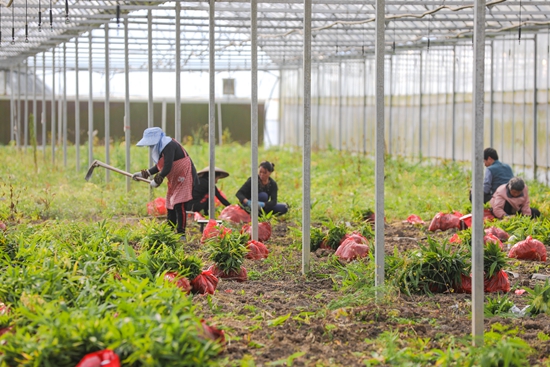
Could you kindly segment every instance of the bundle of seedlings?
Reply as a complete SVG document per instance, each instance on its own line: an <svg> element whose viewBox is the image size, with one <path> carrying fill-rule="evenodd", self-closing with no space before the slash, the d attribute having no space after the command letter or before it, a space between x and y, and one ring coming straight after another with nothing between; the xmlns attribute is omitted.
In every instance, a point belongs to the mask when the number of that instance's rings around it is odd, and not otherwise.
<svg viewBox="0 0 550 367"><path fill-rule="evenodd" d="M200 242L204 243L211 239L220 238L224 237L227 234L231 232L231 229L227 228L222 225L218 225L217 220L210 219L206 225L203 231Z"/></svg>
<svg viewBox="0 0 550 367"><path fill-rule="evenodd" d="M265 242L269 240L271 236L272 232L272 227L269 220L266 216L262 216L261 220L258 224L258 240L261 242ZM241 234L247 234L251 239L252 232L251 223L246 223L248 224L244 224L241 230Z"/></svg>
<svg viewBox="0 0 550 367"><path fill-rule="evenodd" d="M409 252L403 261L400 268L395 269L397 273L396 278L397 284L402 291L409 295L416 293L422 293L426 294L448 292L455 292L457 288L462 287L462 275L466 273L466 265L467 253L462 246L457 248L453 246L446 241L439 243L428 236L427 245L419 244L420 249Z"/></svg>
<svg viewBox="0 0 550 367"><path fill-rule="evenodd" d="M139 241L140 249L143 250L154 250L165 245L172 249L176 249L182 243L179 241L180 235L176 234L172 226L165 222L159 223L152 221L147 225L144 237Z"/></svg>
<svg viewBox="0 0 550 367"><path fill-rule="evenodd" d="M545 262L547 259L547 252L546 248L542 242L531 237L528 235L526 239L516 243L510 250L507 257L528 260L541 261Z"/></svg>
<svg viewBox="0 0 550 367"><path fill-rule="evenodd" d="M484 291L489 293L496 292L501 292L508 293L510 290L510 282L507 275L503 269L507 264L508 260L506 253L503 251L497 242L487 242L484 247Z"/></svg>
<svg viewBox="0 0 550 367"><path fill-rule="evenodd" d="M246 253L248 252L246 245L248 239L246 234L242 234L231 232L220 238L214 238L209 240L207 250L210 255L209 258L215 263L209 268L216 277L228 280L234 280L242 282L247 280L247 271L242 265L244 261Z"/></svg>
<svg viewBox="0 0 550 367"><path fill-rule="evenodd" d="M543 285L539 283L535 285L533 290L527 288L526 290L529 295L529 307L527 311L530 315L546 314L550 316L550 286L548 278Z"/></svg>
<svg viewBox="0 0 550 367"><path fill-rule="evenodd" d="M331 221L327 224L328 232L320 246L322 248L335 250L339 247L341 243L345 238L347 230L345 223L337 224Z"/></svg>
<svg viewBox="0 0 550 367"><path fill-rule="evenodd" d="M524 240L529 236L539 241L548 246L550 245L550 220L543 218L532 219L528 216L518 215L507 217L507 220L495 222L495 226L499 227L509 234L508 243L513 244Z"/></svg>
<svg viewBox="0 0 550 367"><path fill-rule="evenodd" d="M322 244L325 239L326 235L321 228L315 227L310 227L310 251L313 252L320 248ZM301 236L301 231L300 234Z"/></svg>

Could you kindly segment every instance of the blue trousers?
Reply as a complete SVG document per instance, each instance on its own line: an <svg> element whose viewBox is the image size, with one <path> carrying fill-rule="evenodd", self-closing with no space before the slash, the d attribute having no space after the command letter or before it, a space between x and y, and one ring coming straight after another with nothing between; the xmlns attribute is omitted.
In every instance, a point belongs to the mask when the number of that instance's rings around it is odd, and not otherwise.
<svg viewBox="0 0 550 367"><path fill-rule="evenodd" d="M288 212L288 207L286 204L282 203L278 203L274 206L270 207L266 208L266 207L263 208L266 213L273 212L274 214L278 214L280 215L284 214ZM269 198L267 193L263 192L260 192L258 196L258 201L262 202L267 203Z"/></svg>

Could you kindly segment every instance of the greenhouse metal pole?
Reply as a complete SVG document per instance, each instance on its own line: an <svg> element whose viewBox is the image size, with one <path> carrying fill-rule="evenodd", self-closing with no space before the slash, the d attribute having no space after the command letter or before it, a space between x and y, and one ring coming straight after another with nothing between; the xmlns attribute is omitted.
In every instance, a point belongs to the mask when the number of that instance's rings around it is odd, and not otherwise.
<svg viewBox="0 0 550 367"><path fill-rule="evenodd" d="M89 34L89 53L88 58L89 80L89 84L88 107L88 165L90 166L93 161L93 99L93 82L92 57L93 53L92 46L92 32L90 29Z"/></svg>
<svg viewBox="0 0 550 367"><path fill-rule="evenodd" d="M209 0L209 83L209 178L215 178L215 0ZM214 200L215 194L215 179L209 179L209 210L210 218L215 219L215 204ZM250 176L254 179L257 175Z"/></svg>
<svg viewBox="0 0 550 367"><path fill-rule="evenodd" d="M302 273L304 275L310 271L310 243L311 197L311 45L312 31L311 27L312 19L312 0L304 0L304 22L303 45L303 63L304 73L303 77L304 97L303 101L304 111L303 161L302 175L303 181L302 216Z"/></svg>
<svg viewBox="0 0 550 367"><path fill-rule="evenodd" d="M456 68L457 64L456 51L456 44L453 47L453 72L452 89L453 87L452 94L452 160L456 162Z"/></svg>
<svg viewBox="0 0 550 367"><path fill-rule="evenodd" d="M420 51L419 74L419 131L419 159L422 159L422 117L423 91L422 87L423 83L423 54L421 49Z"/></svg>
<svg viewBox="0 0 550 367"><path fill-rule="evenodd" d="M318 149L321 147L320 141L321 111L321 63L318 63L317 72L317 106L316 127L316 145Z"/></svg>
<svg viewBox="0 0 550 367"><path fill-rule="evenodd" d="M366 156L367 150L367 145L366 143L367 137L367 86L368 81L367 72L368 72L367 67L367 60L366 57L363 63L364 71L363 91L364 95L363 102L363 139L362 137L363 143L363 152Z"/></svg>
<svg viewBox="0 0 550 367"><path fill-rule="evenodd" d="M21 143L21 86L21 64L18 64L17 75L17 92L16 119L16 125L15 129L16 135L16 145L19 150Z"/></svg>
<svg viewBox="0 0 550 367"><path fill-rule="evenodd" d="M51 142L52 148L51 146L52 158L52 165L56 164L55 163L55 158L56 136L56 110L55 106L56 102L55 97L55 46L52 50L52 85L51 108Z"/></svg>
<svg viewBox="0 0 550 367"><path fill-rule="evenodd" d="M161 104L161 124L162 130L166 132L166 123L167 105L166 100L163 100Z"/></svg>
<svg viewBox="0 0 550 367"><path fill-rule="evenodd" d="M389 83L389 100L388 123L388 154L391 155L392 153L392 114L393 92L393 55L390 55L390 60Z"/></svg>
<svg viewBox="0 0 550 367"><path fill-rule="evenodd" d="M490 98L490 146L494 148L494 91L495 87L494 82L494 54L495 54L494 49L494 40L492 40L490 44L491 50L491 58L490 81L491 85Z"/></svg>
<svg viewBox="0 0 550 367"><path fill-rule="evenodd" d="M29 110L28 105L29 99L28 100L29 95L28 90L29 79L29 76L28 57L25 62L25 76L24 80L25 84L25 98L24 102L25 104L24 109L23 134L23 142L24 150L26 151L28 145L29 139L28 141L29 129L28 123L29 115Z"/></svg>
<svg viewBox="0 0 550 367"><path fill-rule="evenodd" d="M105 34L104 45L105 43L105 95L104 114L105 122L104 120L105 136L105 162L108 166L110 163L110 83L109 72L110 74L109 65L109 45L110 41L109 36L109 23L106 23L104 28ZM110 180L110 170L106 169L105 172L105 178L107 184Z"/></svg>
<svg viewBox="0 0 550 367"><path fill-rule="evenodd" d="M474 125L472 132L473 149L472 154L472 211L473 215L472 226L472 326L473 346L483 346L484 319L484 289L483 258L484 254L483 201L483 184L484 172L483 155L484 133L484 100L485 52L485 0L476 0L474 7L474 54L473 77L473 101Z"/></svg>
<svg viewBox="0 0 550 367"><path fill-rule="evenodd" d="M37 137L37 119L36 115L37 109L37 102L36 87L37 63L37 58L36 53L33 58L33 69L34 69L32 81L33 83L33 107L32 111L33 117L33 124L34 142L36 145L37 141L36 139Z"/></svg>
<svg viewBox="0 0 550 367"><path fill-rule="evenodd" d="M385 35L385 0L376 0L376 43L375 48L376 66L376 134L375 195L375 264L376 270L375 285L379 288L376 292L376 297L380 302L382 295L380 289L384 284L384 179L384 150L385 136L384 127L385 123L384 112L384 89Z"/></svg>
<svg viewBox="0 0 550 367"><path fill-rule="evenodd" d="M283 70L281 67L279 70L279 78L280 78L278 94L278 106L279 114L278 119L279 117L278 126L278 144L279 146L283 145L282 132L283 107L282 109L283 103L282 99L283 97Z"/></svg>
<svg viewBox="0 0 550 367"><path fill-rule="evenodd" d="M45 65L46 57L44 51L42 54L42 76L43 74L42 83L42 105L41 112L42 134L42 148L43 152L44 160L46 159L46 146L47 142L46 129L46 81L45 83L46 77L46 69Z"/></svg>
<svg viewBox="0 0 550 367"><path fill-rule="evenodd" d="M538 143L537 145L538 123L538 107L537 105L538 101L537 92L538 94L537 75L538 67L537 62L538 54L537 35L535 34L533 39L534 43L534 47L533 78L534 87L533 88L533 174L535 181L537 178L537 163L538 165L537 155Z"/></svg>
<svg viewBox="0 0 550 367"><path fill-rule="evenodd" d="M252 189L251 198L252 202L256 203L258 199L258 180L256 179L257 175L258 157L258 82L257 69L258 65L257 54L257 0L250 0L251 22L251 177ZM251 240L258 240L258 205L253 205L251 209L252 221L252 229Z"/></svg>
<svg viewBox="0 0 550 367"><path fill-rule="evenodd" d="M124 18L124 63L125 85L124 126L125 139L126 147L126 159L125 163L126 171L131 172L130 148L131 142L131 124L130 113L129 70L129 35L128 18ZM127 176L126 181L126 191L129 192L131 188L131 178ZM179 5L179 1L175 3Z"/></svg>
<svg viewBox="0 0 550 367"><path fill-rule="evenodd" d="M78 35L75 39L75 103L75 142L74 140L75 145L76 157L76 171L79 172L80 170L80 112L79 89L79 64L78 41Z"/></svg>
<svg viewBox="0 0 550 367"><path fill-rule="evenodd" d="M148 36L148 121L148 128L154 127L154 120L153 87L153 58L152 35L152 11L153 10L149 9L147 14ZM152 147L149 147L149 167L153 166L152 153ZM150 195L152 198L152 188L150 191Z"/></svg>
<svg viewBox="0 0 550 367"><path fill-rule="evenodd" d="M15 97L14 85L13 81L14 77L14 70L13 66L10 66L10 92L11 90L10 97L10 141L14 140L15 114L15 100L14 95Z"/></svg>
<svg viewBox="0 0 550 367"><path fill-rule="evenodd" d="M175 99L175 138L179 143L181 140L181 43L181 2L176 0L175 13L175 41L176 45L175 54L175 80L176 84Z"/></svg>
<svg viewBox="0 0 550 367"><path fill-rule="evenodd" d="M66 64L67 66L66 59L66 41L63 44L63 93L62 108L63 106L62 115L62 126L63 134L62 138L63 148L63 163L65 168L67 165L67 83Z"/></svg>
<svg viewBox="0 0 550 367"><path fill-rule="evenodd" d="M342 135L343 113L343 81L342 62L340 62L339 65L339 94L338 98L339 106L338 114L339 112L338 131L338 148L340 152L342 149Z"/></svg>

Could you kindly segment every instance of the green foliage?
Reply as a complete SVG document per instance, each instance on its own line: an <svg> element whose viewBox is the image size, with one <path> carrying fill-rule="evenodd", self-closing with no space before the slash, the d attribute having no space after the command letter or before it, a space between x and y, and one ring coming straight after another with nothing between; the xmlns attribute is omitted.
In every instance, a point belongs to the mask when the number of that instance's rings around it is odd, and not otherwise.
<svg viewBox="0 0 550 367"><path fill-rule="evenodd" d="M455 287L461 285L461 274L465 274L466 262L466 254L459 249L455 250L453 246L447 242L438 243L435 239L428 238L428 247L419 243L420 249L411 252L404 260L402 267L398 272L396 278L397 284L401 290L407 294L416 293L429 293L436 292L453 291Z"/></svg>
<svg viewBox="0 0 550 367"><path fill-rule="evenodd" d="M248 251L245 245L248 238L247 234L241 234L234 231L219 237L214 237L208 240L208 246L207 251L209 252L210 258L220 269L223 273L228 273L232 271L239 271L244 261L245 256Z"/></svg>
<svg viewBox="0 0 550 367"><path fill-rule="evenodd" d="M140 243L143 250L154 250L161 247L163 245L167 246L174 250L179 246L181 246L181 242L179 242L179 235L175 233L173 227L165 222L159 223L152 220L146 227L145 236L141 239Z"/></svg>
<svg viewBox="0 0 550 367"><path fill-rule="evenodd" d="M529 295L529 303L528 313L532 315L537 315L543 313L550 314L550 285L547 279L543 286L539 283L536 284L533 290L525 288Z"/></svg>
<svg viewBox="0 0 550 367"><path fill-rule="evenodd" d="M313 227L311 227L310 232L310 250L313 252L317 250L319 248L323 241L325 237L325 233L323 232L321 228Z"/></svg>
<svg viewBox="0 0 550 367"><path fill-rule="evenodd" d="M526 216L518 215L509 217L505 220L495 222L495 225L501 228L514 237L507 242L514 243L524 240L528 236L538 240L548 246L550 245L550 220L543 218L532 219Z"/></svg>
<svg viewBox="0 0 550 367"><path fill-rule="evenodd" d="M492 317L497 315L501 315L509 313L514 304L507 295L497 295L493 297L487 296L484 306L484 313L486 317Z"/></svg>
<svg viewBox="0 0 550 367"><path fill-rule="evenodd" d="M493 241L489 241L484 247L484 274L487 279L491 278L500 271L507 265L508 261L508 257L506 253L502 251L499 245Z"/></svg>
<svg viewBox="0 0 550 367"><path fill-rule="evenodd" d="M338 224L331 221L327 224L328 230L325 240L327 246L335 250L338 248L342 239L346 234L347 230L345 224L343 223Z"/></svg>
<svg viewBox="0 0 550 367"><path fill-rule="evenodd" d="M531 352L530 346L523 340L516 336L517 329L508 330L503 326L497 323L492 326L492 331L484 333L484 344L480 347L472 347L470 354L470 365L491 367L494 366L516 366L518 367L530 365L528 357Z"/></svg>

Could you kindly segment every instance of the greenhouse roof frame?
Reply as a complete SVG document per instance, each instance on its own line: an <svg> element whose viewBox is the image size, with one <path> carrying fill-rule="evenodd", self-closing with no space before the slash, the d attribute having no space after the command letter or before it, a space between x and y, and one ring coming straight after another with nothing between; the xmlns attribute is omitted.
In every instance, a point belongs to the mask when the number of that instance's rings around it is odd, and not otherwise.
<svg viewBox="0 0 550 367"><path fill-rule="evenodd" d="M11 6L6 9L6 0L0 0L1 22L0 68L7 68L39 53L46 52L61 44L66 43L67 68L74 68L76 35L80 42L87 43L92 32L93 68L103 69L104 58L105 23L109 23L110 57L112 70L122 69L124 62L124 21L128 20L130 36L130 70L147 70L148 10L153 16L152 40L154 51L154 70L173 70L175 46L175 3L162 0L117 2L108 0L83 2L72 1L51 3L52 16L50 28L50 3L42 0L14 0ZM471 37L473 30L473 1L428 0L424 1L387 0L386 5L386 48L388 52L401 49L424 48L437 44L452 44ZM314 0L312 15L312 62L323 62L354 58L361 59L373 54L375 42L374 13L375 1L339 0ZM258 2L258 21L259 69L297 68L302 64L303 1L299 0L263 0ZM250 56L250 3L242 0L225 0L216 2L216 70L248 69ZM520 1L516 0L493 0L487 2L486 31L488 37L514 33L513 37L520 37L521 33L550 29L550 3L545 0ZM184 70L207 70L209 3L184 0L181 2L182 66ZM79 49L80 67L85 68L90 45L84 45ZM42 24L39 28L39 9L42 13Z"/></svg>

